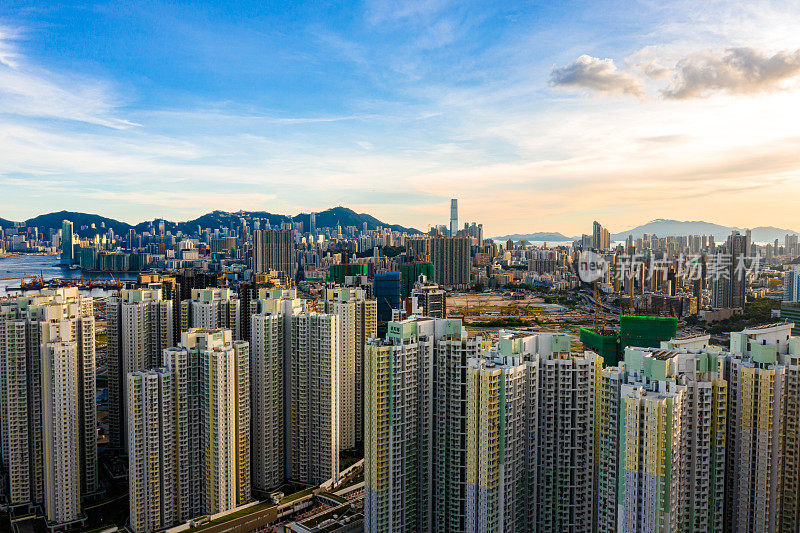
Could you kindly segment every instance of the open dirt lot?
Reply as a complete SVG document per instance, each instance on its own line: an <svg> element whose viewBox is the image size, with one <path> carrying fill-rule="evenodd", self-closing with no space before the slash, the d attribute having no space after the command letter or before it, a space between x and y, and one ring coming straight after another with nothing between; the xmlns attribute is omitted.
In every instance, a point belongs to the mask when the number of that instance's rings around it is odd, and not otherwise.
<svg viewBox="0 0 800 533"><path fill-rule="evenodd" d="M484 311L498 311L502 308L513 305L522 306L548 307L541 298L531 295L527 295L522 299L515 300L510 295L498 293L474 293L470 294L462 293L457 293L447 297L447 306L448 310L480 309Z"/></svg>

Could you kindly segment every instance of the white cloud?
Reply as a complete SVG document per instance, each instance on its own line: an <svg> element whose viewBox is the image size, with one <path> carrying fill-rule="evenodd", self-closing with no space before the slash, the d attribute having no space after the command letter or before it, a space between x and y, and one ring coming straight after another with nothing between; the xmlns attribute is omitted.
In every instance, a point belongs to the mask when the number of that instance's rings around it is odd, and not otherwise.
<svg viewBox="0 0 800 533"><path fill-rule="evenodd" d="M720 91L736 94L749 94L775 91L784 88L787 82L800 75L800 49L794 51L784 50L771 55L755 48L731 48L721 55L710 51L696 52L677 62L671 84L661 92L666 98L681 99L707 96L712 93Z"/></svg>
<svg viewBox="0 0 800 533"><path fill-rule="evenodd" d="M642 81L630 73L619 70L612 59L601 59L584 54L571 64L563 67L553 68L550 79L550 85L556 87L573 87L587 89L605 95L616 95L629 94L641 99L645 98L645 89Z"/></svg>

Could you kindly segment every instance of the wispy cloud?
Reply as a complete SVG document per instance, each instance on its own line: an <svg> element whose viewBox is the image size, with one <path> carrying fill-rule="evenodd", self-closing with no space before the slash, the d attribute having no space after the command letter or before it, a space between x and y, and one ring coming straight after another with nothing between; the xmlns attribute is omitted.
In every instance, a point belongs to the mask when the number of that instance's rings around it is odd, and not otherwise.
<svg viewBox="0 0 800 533"><path fill-rule="evenodd" d="M23 31L0 27L0 114L64 120L92 124L112 128L125 128L137 125L127 120L116 117L118 102L110 86L106 81L89 78L72 73L66 74L51 71L31 65L18 49L17 43L21 40Z"/></svg>
<svg viewBox="0 0 800 533"><path fill-rule="evenodd" d="M0 26L0 66L3 66L7 68L18 68L18 55L12 41L17 38L17 33L10 28L2 26Z"/></svg>
<svg viewBox="0 0 800 533"><path fill-rule="evenodd" d="M249 192L234 193L224 192L218 192L211 194L205 191L194 191L190 190L176 191L158 189L140 190L125 192L103 189L89 189L80 191L79 195L86 198L119 204L130 203L141 206L167 208L181 214L192 215L202 212L206 212L218 209L234 211L239 209L252 210L265 210L276 199L276 195L267 193Z"/></svg>
<svg viewBox="0 0 800 533"><path fill-rule="evenodd" d="M366 3L366 17L369 22L374 25L397 21L413 21L417 22L430 20L430 18L442 12L451 3L447 0L410 0L406 1L388 0L368 0Z"/></svg>

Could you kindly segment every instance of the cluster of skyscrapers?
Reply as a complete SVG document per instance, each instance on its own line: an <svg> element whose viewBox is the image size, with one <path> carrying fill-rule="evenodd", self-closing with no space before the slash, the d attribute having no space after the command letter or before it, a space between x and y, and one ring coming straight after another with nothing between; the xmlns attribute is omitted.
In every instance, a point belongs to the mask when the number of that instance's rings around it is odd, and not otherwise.
<svg viewBox="0 0 800 533"><path fill-rule="evenodd" d="M0 428L5 504L21 514L37 507L51 526L80 523L83 519L82 500L98 491L97 426L95 373L95 322L91 297L80 296L77 289L58 289L0 302Z"/></svg>
<svg viewBox="0 0 800 533"><path fill-rule="evenodd" d="M569 268L578 249L534 249L510 241L499 250L468 227L458 231L457 201L451 202L451 226L424 236L402 236L400 256L351 257L341 232L327 250L328 281L285 288L310 273L309 254L321 252L314 216L308 242L293 228L263 230L255 223L251 245L243 255L231 233L210 239L209 253L230 259L229 270L195 269L141 275L136 285L115 292L100 304L72 288L47 289L0 301L0 455L2 462L2 504L16 513L39 512L54 530L82 524L87 501L98 492L95 314L106 318L109 448L127 456L131 530L136 533L162 530L200 516L225 512L266 496L290 481L315 486L340 477L340 452L364 447L364 526L367 531L510 531L799 531L800 519L800 338L793 337L791 322L733 332L728 351L710 345L708 336L678 337L646 349L626 341L611 359L574 346L569 334L501 331L496 341L468 333L459 319L447 319L445 287L461 289L503 275L509 280L545 280L560 272L577 285ZM630 251L704 249L703 268L719 258L734 274L710 285L712 307L743 307L748 278L735 268L756 249L748 235L735 233L721 247L697 237L660 239L649 236L625 244ZM611 250L610 232L597 223L579 245L602 252ZM72 224L65 220L61 235L63 263L74 265L77 246ZM800 299L798 268L782 276L787 301ZM676 286L668 273L648 281L652 289L668 292ZM644 288L644 268L624 283ZM616 272L621 252L618 246L611 264ZM391 232L382 246L394 246Z"/></svg>
<svg viewBox="0 0 800 533"><path fill-rule="evenodd" d="M260 288L258 298L250 300L250 339L242 340L241 301L226 289L192 290L192 299L181 302L181 341L176 344L170 326L172 301L160 299L160 288L123 290L109 307L109 332L115 328L114 349L109 344L109 360L118 359L122 404L109 409L120 417L111 441L124 444L129 457L130 523L133 531L156 531L197 517L226 511L251 501L253 491L263 495L290 481L316 485L338 477L340 451L361 444L363 382L361 369L366 339L375 336L375 303L359 289L329 289L322 302L298 299L294 290ZM112 311L123 317L112 325Z"/></svg>
<svg viewBox="0 0 800 533"><path fill-rule="evenodd" d="M161 286L156 285L124 290L106 300L110 446L128 456L131 531L157 531L199 516L228 511L252 500L253 491L263 495L290 481L316 485L339 476L339 451L361 445L363 432L363 359L366 339L376 336L376 304L357 288L328 288L323 301L299 300L294 290L260 288L257 297L249 300L251 328L249 338L243 339L241 301L226 288L194 289L176 312L173 300L163 298ZM52 528L63 528L85 521L84 502L99 490L98 481L94 298L80 295L77 288L61 288L1 301L0 306L0 420L2 427L3 494L7 505L23 513L30 510L42 513Z"/></svg>
<svg viewBox="0 0 800 533"><path fill-rule="evenodd" d="M367 347L366 372L365 531L600 531L797 531L800 526L798 495L800 471L800 338L790 336L791 323L766 326L731 334L730 351L712 347L705 336L672 339L658 348L626 348L623 362L608 368L594 352L571 352L569 336L559 334L501 333L498 343L485 352L481 337L468 337L458 321L422 318L390 323L386 340L372 340Z"/></svg>

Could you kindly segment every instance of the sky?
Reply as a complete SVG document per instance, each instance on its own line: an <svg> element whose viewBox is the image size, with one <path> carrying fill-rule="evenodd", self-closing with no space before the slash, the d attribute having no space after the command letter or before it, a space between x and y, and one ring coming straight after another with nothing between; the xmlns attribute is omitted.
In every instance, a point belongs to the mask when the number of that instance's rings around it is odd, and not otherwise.
<svg viewBox="0 0 800 533"><path fill-rule="evenodd" d="M800 7L797 1L486 2L463 0L328 2L185 2L175 1L55 2L0 2L0 218L18 220L61 209L95 213L132 223L155 218L186 220L216 209L296 214L343 205L385 221L419 228L448 223L450 198L458 198L460 222L483 222L486 236L556 230L568 235L588 233L595 218L616 233L656 218L701 220L742 227L767 225L800 230Z"/></svg>

